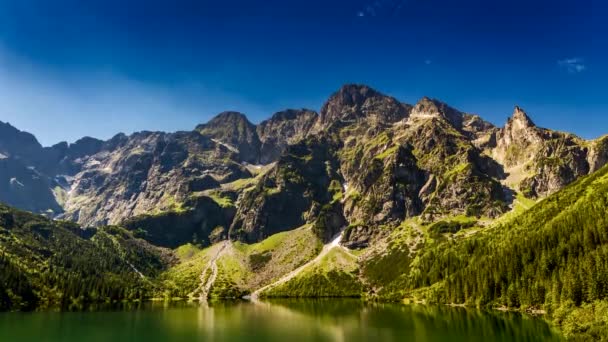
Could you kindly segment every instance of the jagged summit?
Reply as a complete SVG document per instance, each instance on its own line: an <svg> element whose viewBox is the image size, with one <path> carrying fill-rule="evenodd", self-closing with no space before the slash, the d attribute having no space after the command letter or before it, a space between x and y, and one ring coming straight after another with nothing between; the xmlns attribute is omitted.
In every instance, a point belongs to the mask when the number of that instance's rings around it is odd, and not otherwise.
<svg viewBox="0 0 608 342"><path fill-rule="evenodd" d="M260 163L266 164L278 159L280 155L287 146L301 140L308 135L316 122L319 116L315 111L304 109L297 110L295 109L290 109L274 113L271 118L260 123L257 127L257 133L262 143L260 154Z"/></svg>
<svg viewBox="0 0 608 342"><path fill-rule="evenodd" d="M261 231L260 220L274 221L273 226L282 229L296 228L284 223L286 215L299 225L303 222L326 224L330 233L343 222L365 222L369 228L354 230L345 239L361 246L372 237L376 226L397 223L405 217L421 215L428 219L460 214L494 216L503 212L509 203L502 190L502 185L531 197L541 197L602 166L608 159L608 140L588 142L576 137L537 127L523 109L517 106L507 124L500 129L478 116L460 111L432 97L423 97L413 107L362 84L346 84L331 95L319 113L306 109L289 109L277 112L256 126L242 112L225 111L190 132L139 132L128 135L120 134L106 141L85 138L74 143L42 148L38 144L14 144L19 137L27 138L11 126L0 124L0 165L0 196L0 200L37 212L52 210L87 225L116 224L129 217L156 211L184 210L191 196L212 196L219 200L220 209L207 202L199 213L227 208L227 222L221 225L227 230L237 209L238 221L264 235L273 231ZM204 229L197 228L201 218L196 216L189 227L208 239L216 223L207 222ZM295 209L290 200L306 193L310 201ZM32 202L31 193L46 193L45 201ZM340 188L345 197L337 201ZM34 146L30 153L24 145ZM2 184L13 187L3 191Z"/></svg>
<svg viewBox="0 0 608 342"><path fill-rule="evenodd" d="M239 160L250 163L257 163L259 158L259 151L261 143L257 134L255 125L251 123L243 113L232 111L227 111L219 114L210 120L208 123L197 126L196 129L200 134L209 138L231 150L239 150Z"/></svg>
<svg viewBox="0 0 608 342"><path fill-rule="evenodd" d="M366 85L354 84L348 84L343 86L329 98L327 102L323 105L317 127L317 131L325 129L338 123L345 125L361 120L367 120L379 124L389 124L407 118L411 109L410 105L399 102L397 99L383 94Z"/></svg>
<svg viewBox="0 0 608 342"><path fill-rule="evenodd" d="M445 119L457 129L461 129L463 121L463 113L438 100L429 98L425 96L426 97L421 98L413 108L411 112L411 118L415 119L418 118L441 118Z"/></svg>
<svg viewBox="0 0 608 342"><path fill-rule="evenodd" d="M253 125L249 120L246 115L240 112L234 111L225 111L218 114L211 119L206 123L198 125L195 130L201 130L214 125L222 125L228 123L239 124L243 123L246 124Z"/></svg>
<svg viewBox="0 0 608 342"><path fill-rule="evenodd" d="M540 143L543 139L542 132L538 130L533 122L523 109L518 106L516 106L513 113L502 130L498 133L498 148L501 149L507 150L509 146L513 145L529 147L531 145Z"/></svg>
<svg viewBox="0 0 608 342"><path fill-rule="evenodd" d="M382 94L370 87L366 85L360 84L345 84L335 93L331 96L330 101L333 99L337 99L343 103L347 105L351 105L364 102L366 98L378 96L382 96Z"/></svg>
<svg viewBox="0 0 608 342"><path fill-rule="evenodd" d="M536 127L535 123L532 120L522 108L516 105L513 113L507 124L517 125L520 127Z"/></svg>
<svg viewBox="0 0 608 342"><path fill-rule="evenodd" d="M37 154L42 149L41 145L35 137L35 136L27 132L21 131L10 124L0 121L0 151L6 155L11 155L29 158L33 154Z"/></svg>
<svg viewBox="0 0 608 342"><path fill-rule="evenodd" d="M418 101L413 108L411 114L414 118L419 116L421 117L428 116L428 117L435 116L440 116L442 115L439 107L443 104L438 101L425 96Z"/></svg>
<svg viewBox="0 0 608 342"><path fill-rule="evenodd" d="M268 122L278 120L293 120L303 115L318 116L317 112L313 110L305 108L300 109L288 109L274 113L269 119L262 121L261 125Z"/></svg>

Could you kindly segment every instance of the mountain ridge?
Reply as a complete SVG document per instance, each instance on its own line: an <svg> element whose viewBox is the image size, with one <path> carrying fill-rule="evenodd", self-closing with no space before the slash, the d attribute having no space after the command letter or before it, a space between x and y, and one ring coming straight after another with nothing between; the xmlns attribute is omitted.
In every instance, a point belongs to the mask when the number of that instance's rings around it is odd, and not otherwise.
<svg viewBox="0 0 608 342"><path fill-rule="evenodd" d="M364 246L376 233L360 231L379 225L396 225L408 217L420 215L431 221L449 215L500 216L512 205L512 193L521 192L531 198L541 198L558 190L581 176L599 168L608 161L608 138L588 141L572 135L536 127L530 117L518 105L503 127L497 127L478 116L459 111L436 99L423 97L414 105L403 103L366 85L348 83L331 95L319 112L305 109L290 109L278 112L256 125L240 112L223 112L192 130L172 133L143 131L127 135L121 133L106 141L85 137L71 144L62 143L43 149L32 135L21 135L37 143L28 160L11 156L28 154L0 139L0 146L13 146L0 151L8 156L0 161L11 166L0 173L0 183L9 184L9 189L1 200L25 209L73 220L85 225L116 224L143 215L190 211L215 212L231 208L237 222L244 222L239 210L253 189L271 197L295 190L278 180L281 172L300 179L307 185L299 191L325 193L309 202L295 214L279 210L278 215L307 217L284 226L281 230L295 228L306 222L310 223L333 222L321 236L329 236L338 229L335 225L354 225L351 244ZM305 168L326 163L334 165L324 189L313 190L317 181ZM273 210L266 205L242 210L267 216L266 210ZM28 204L29 193L46 193L46 199ZM327 149L321 161L302 152ZM208 203L206 208L189 207L187 203ZM190 200L201 196L215 200L211 202ZM21 184L32 184L33 191L17 185L13 178ZM215 227L206 227L200 233L206 235ZM332 196L342 196L339 201L330 200ZM207 207L214 202L221 209ZM263 239L272 231L258 236ZM231 229L224 227L225 234Z"/></svg>
<svg viewBox="0 0 608 342"><path fill-rule="evenodd" d="M608 171L608 136L591 140L537 126L519 105L501 128L477 115L463 112L428 96L409 106L364 85L346 85L331 95L319 113L305 109L282 110L255 126L243 113L225 112L189 131L118 134L106 141L89 138L42 148L34 136L2 123L5 135L0 137L0 200L54 219L45 218L0 204L0 309L23 310L57 305L154 298L209 299L282 296L295 297L353 296L376 300L432 302L548 313L569 338L605 336L606 290L605 286L606 222Z"/></svg>

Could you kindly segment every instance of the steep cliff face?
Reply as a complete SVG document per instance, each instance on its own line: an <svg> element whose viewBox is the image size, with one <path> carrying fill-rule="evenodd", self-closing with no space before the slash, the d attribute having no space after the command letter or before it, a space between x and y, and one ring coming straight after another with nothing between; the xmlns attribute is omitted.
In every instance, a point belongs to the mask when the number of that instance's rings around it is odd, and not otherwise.
<svg viewBox="0 0 608 342"><path fill-rule="evenodd" d="M234 215L235 208L231 206L223 207L208 197L202 196L189 199L184 203L184 209L177 211L168 211L155 214L145 214L129 218L120 223L125 227L135 232L137 236L146 240L157 246L176 248L187 243L205 246L218 242L227 238L227 232Z"/></svg>
<svg viewBox="0 0 608 342"><path fill-rule="evenodd" d="M494 153L495 158L508 168L530 162L539 152L542 148L546 132L538 128L528 116L521 108L516 107L511 118L507 122L504 128L500 129L497 133L497 144Z"/></svg>
<svg viewBox="0 0 608 342"><path fill-rule="evenodd" d="M72 144L60 143L51 147L42 147L31 134L22 132L7 124L0 124L0 200L22 208L76 221L86 226L126 223L134 230L141 228L154 243L173 246L192 240L207 244L229 237L249 242L258 241L275 233L310 224L317 236L326 241L345 228L345 243L352 247L363 247L400 226L409 218L420 216L422 224L457 216L495 218L510 209L516 191L532 198L547 196L608 162L608 138L586 141L573 135L537 127L523 109L517 107L504 127L499 128L477 116L462 112L438 100L424 97L414 105L404 104L367 86L350 84L341 88L326 101L319 114L306 109L281 111L256 126L241 113L223 112L193 131L175 133L141 132L130 135L119 134L107 141L84 138Z"/></svg>
<svg viewBox="0 0 608 342"><path fill-rule="evenodd" d="M413 108L411 112L411 119L442 119L448 122L453 127L459 131L463 125L463 114L455 109L450 107L446 104L434 99L431 99L427 97L423 97Z"/></svg>
<svg viewBox="0 0 608 342"><path fill-rule="evenodd" d="M261 144L260 140L256 131L256 127L250 122L244 114L236 112L222 112L207 123L197 126L196 129L200 134L210 138L215 142L223 145L232 152L237 155L239 160L254 164L258 163Z"/></svg>
<svg viewBox="0 0 608 342"><path fill-rule="evenodd" d="M362 121L366 121L371 125L378 126L387 125L407 118L412 107L401 103L394 98L386 96L369 87L362 85L345 85L337 92L332 95L322 108L321 113L314 130L320 132L337 127L341 127Z"/></svg>
<svg viewBox="0 0 608 342"><path fill-rule="evenodd" d="M479 115L467 114L463 114L462 131L472 143L475 147L482 149L491 148L496 146L496 134L499 129L492 124L484 120Z"/></svg>
<svg viewBox="0 0 608 342"><path fill-rule="evenodd" d="M429 220L451 215L487 216L496 217L505 211L509 201L497 180L502 174L500 166L489 158L483 155L463 133L458 130L448 121L440 117L427 117L413 121L403 134L402 138L414 147L414 153L418 161L418 165L428 173L427 182L419 193L420 199L424 204L424 217Z"/></svg>
<svg viewBox="0 0 608 342"><path fill-rule="evenodd" d="M267 164L278 160L283 151L290 145L295 143L305 138L310 132L318 118L318 114L316 112L304 109L300 110L294 110L290 109L276 113L269 119L261 122L257 127L257 132L262 144L260 150L260 164Z"/></svg>
<svg viewBox="0 0 608 342"><path fill-rule="evenodd" d="M101 141L91 138L84 138L72 144L63 142L50 147L42 147L35 137L29 133L20 131L9 124L0 122L0 201L27 210L44 213L53 216L62 212L65 198L65 187L67 187L66 175L72 175L80 170L83 157L96 153L101 147Z"/></svg>
<svg viewBox="0 0 608 342"><path fill-rule="evenodd" d="M601 143L590 143L597 147L590 158L594 165L590 165L588 143L578 137L571 134L553 131L537 127L525 112L517 106L504 128L496 132L496 147L491 150L491 155L504 166L507 176L504 183L509 186L519 190L529 197L536 197L545 196L555 192L561 188L602 165L602 152Z"/></svg>
<svg viewBox="0 0 608 342"><path fill-rule="evenodd" d="M89 137L84 137L71 144L64 142L59 143L50 147L45 147L45 157L40 168L47 174L60 175L73 175L81 171L85 161L88 157L100 152L105 143L101 140Z"/></svg>
<svg viewBox="0 0 608 342"><path fill-rule="evenodd" d="M604 165L608 162L608 136L604 136L590 143L588 158L590 172L594 172L600 169Z"/></svg>
<svg viewBox="0 0 608 342"><path fill-rule="evenodd" d="M24 163L24 161L16 158L9 157L5 158L0 158L0 202L34 212L44 213L51 216L62 211L59 196L56 197L55 191L60 187L54 180L45 175L40 174L35 168Z"/></svg>
<svg viewBox="0 0 608 342"><path fill-rule="evenodd" d="M12 157L16 159L20 159L30 161L38 159L43 152L43 148L37 140L32 134L25 132L19 130L8 123L0 122L0 152L5 158Z"/></svg>
<svg viewBox="0 0 608 342"><path fill-rule="evenodd" d="M326 212L335 213L338 202L343 214L342 222L334 214L333 225L349 226L345 240L349 246L364 246L384 230L379 227L396 227L406 218L423 214L430 220L449 215L497 216L507 209L508 201L499 182L495 178L502 174L499 165L481 154L481 150L474 146L464 129L464 114L438 101L424 98L414 107L399 102L365 86L348 85L336 92L323 107L314 136L332 144L333 151L324 162L338 167L329 190L335 195L313 200L295 201L289 198L289 193L302 192L306 195L306 189L271 185L273 196L281 199L276 205L280 207L284 202L297 203L296 217L307 211L307 220L299 218L288 224L278 219L283 226L295 227L307 222L319 222L327 219ZM260 218L268 218L277 207L263 198L261 188L245 197L237 214L233 228L246 227L247 240L256 237L250 233L267 224L259 222ZM319 175L307 172L300 164L289 177L295 179L301 179L300 184L312 184ZM271 173L265 179L266 184L286 183L282 174ZM472 134L490 134L494 128L483 122L478 130L471 129ZM288 215L284 208L277 212ZM315 207L326 208L324 213ZM290 147L285 154L293 153ZM282 168L281 160L276 168Z"/></svg>
<svg viewBox="0 0 608 342"><path fill-rule="evenodd" d="M183 204L193 192L200 190L207 176L220 183L224 183L251 176L248 170L237 162L230 159L235 154L224 145L196 132L180 132L172 134L153 132L140 132L128 137L119 135L109 141L102 151L88 158L83 170L74 177L65 206L65 217L79 222L85 225L116 224L127 218L144 214L182 209Z"/></svg>
<svg viewBox="0 0 608 342"><path fill-rule="evenodd" d="M230 230L231 237L241 239L248 242L258 241L275 233L296 228L306 223L314 222L325 208L323 206L334 200L334 194L340 191L338 168L334 155L333 142L322 137L310 137L288 148L270 172L265 175L254 188L244 193L238 203L238 209Z"/></svg>

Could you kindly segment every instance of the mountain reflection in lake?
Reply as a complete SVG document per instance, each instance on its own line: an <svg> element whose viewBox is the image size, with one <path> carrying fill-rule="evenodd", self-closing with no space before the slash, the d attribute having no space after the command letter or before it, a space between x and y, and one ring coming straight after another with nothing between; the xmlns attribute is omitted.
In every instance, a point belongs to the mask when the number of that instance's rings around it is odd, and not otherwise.
<svg viewBox="0 0 608 342"><path fill-rule="evenodd" d="M148 341L348 341L417 341L421 342L452 341L555 341L561 340L543 320L510 313L488 312L459 308L389 304L372 304L354 300L288 300L254 303L243 302L231 303L217 303L210 305L145 303L111 310L91 309L87 311L70 312L0 313L0 341Z"/></svg>

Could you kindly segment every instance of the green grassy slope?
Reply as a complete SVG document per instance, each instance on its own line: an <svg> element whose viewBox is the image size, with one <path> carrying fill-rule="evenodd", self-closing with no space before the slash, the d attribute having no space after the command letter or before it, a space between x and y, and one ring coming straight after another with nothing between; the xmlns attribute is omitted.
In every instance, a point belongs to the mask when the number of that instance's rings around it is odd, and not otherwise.
<svg viewBox="0 0 608 342"><path fill-rule="evenodd" d="M256 244L246 244L235 241L218 260L218 281L213 285L211 296L215 298L226 298L249 293L278 279L314 258L321 251L322 244L310 226L304 226L294 230L275 234Z"/></svg>
<svg viewBox="0 0 608 342"><path fill-rule="evenodd" d="M310 298L333 297L360 297L363 291L363 287L358 277L358 271L357 258L341 248L337 247L331 250L322 258L315 263L309 266L291 280L270 289L262 294L265 297L306 297Z"/></svg>

